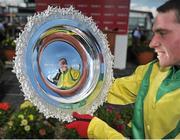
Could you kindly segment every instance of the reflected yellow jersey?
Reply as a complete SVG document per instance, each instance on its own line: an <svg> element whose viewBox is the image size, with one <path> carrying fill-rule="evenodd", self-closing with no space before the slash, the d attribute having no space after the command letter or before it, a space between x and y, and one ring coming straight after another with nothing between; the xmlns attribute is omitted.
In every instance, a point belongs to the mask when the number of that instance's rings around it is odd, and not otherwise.
<svg viewBox="0 0 180 140"><path fill-rule="evenodd" d="M80 71L78 70L72 69L74 68L70 68L65 72L64 72L61 74L57 84L57 87L63 89L69 89L75 86L78 81L79 81L80 77Z"/></svg>

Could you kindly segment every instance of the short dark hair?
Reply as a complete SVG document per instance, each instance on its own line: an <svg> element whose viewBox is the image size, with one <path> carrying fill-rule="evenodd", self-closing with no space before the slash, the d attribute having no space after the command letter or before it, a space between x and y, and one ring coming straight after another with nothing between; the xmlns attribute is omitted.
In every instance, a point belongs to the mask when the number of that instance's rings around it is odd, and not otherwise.
<svg viewBox="0 0 180 140"><path fill-rule="evenodd" d="M157 8L157 11L160 12L164 13L170 11L170 10L174 10L176 15L177 22L180 23L180 0L168 0L168 1L164 3L164 4Z"/></svg>
<svg viewBox="0 0 180 140"><path fill-rule="evenodd" d="M58 60L60 61L58 62L63 61L63 64L67 64L67 62L66 58L62 58Z"/></svg>

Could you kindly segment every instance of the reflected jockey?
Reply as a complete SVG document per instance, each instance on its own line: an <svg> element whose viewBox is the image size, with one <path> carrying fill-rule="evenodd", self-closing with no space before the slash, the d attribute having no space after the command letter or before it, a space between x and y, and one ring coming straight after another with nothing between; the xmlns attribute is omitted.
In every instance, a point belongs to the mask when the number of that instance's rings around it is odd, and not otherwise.
<svg viewBox="0 0 180 140"><path fill-rule="evenodd" d="M58 79L57 86L59 88L64 90L69 89L75 86L78 81L79 81L80 77L80 70L78 69L71 68L73 67L68 68L68 64L66 58L62 58L59 60L60 70L61 73Z"/></svg>

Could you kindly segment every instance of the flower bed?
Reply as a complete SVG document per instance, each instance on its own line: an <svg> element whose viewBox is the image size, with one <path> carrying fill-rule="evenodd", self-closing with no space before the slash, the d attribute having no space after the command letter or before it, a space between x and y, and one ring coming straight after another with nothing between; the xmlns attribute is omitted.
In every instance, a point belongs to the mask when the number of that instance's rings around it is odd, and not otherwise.
<svg viewBox="0 0 180 140"><path fill-rule="evenodd" d="M132 138L131 126L131 122L133 114L133 105L131 106L117 106L106 104L102 106L94 113L94 116L96 116L104 121L110 126L116 130L121 133L126 137L128 138ZM64 131L63 138L70 139L78 139L80 138L76 132L75 130L66 129L66 131Z"/></svg>
<svg viewBox="0 0 180 140"><path fill-rule="evenodd" d="M11 139L12 138L54 138L54 124L52 120L51 122L49 118L49 120L44 118L43 114L39 113L37 109L28 101L25 101L22 105L21 103L20 109L12 115L7 125L5 138Z"/></svg>
<svg viewBox="0 0 180 140"><path fill-rule="evenodd" d="M4 126L7 122L10 115L11 115L12 111L10 104L6 102L2 102L4 103L0 103L0 127Z"/></svg>
<svg viewBox="0 0 180 140"><path fill-rule="evenodd" d="M0 138L4 138L5 132L5 127L13 111L13 109L12 109L10 104L6 102L2 102L1 104L0 102Z"/></svg>
<svg viewBox="0 0 180 140"><path fill-rule="evenodd" d="M66 123L62 123L56 119L49 118L51 119L46 119L43 114L39 113L35 106L32 105L29 101L25 101L25 102L21 104L18 110L14 112L9 103L0 103L0 138L15 139L51 139L55 138L60 139L76 139L80 138L76 132L75 130L66 129L64 125ZM100 118L106 122L112 127L123 134L125 136L132 139L131 128L129 127L129 123L132 117L132 108L126 108L119 110L115 109L112 105L104 105L97 110L94 115Z"/></svg>

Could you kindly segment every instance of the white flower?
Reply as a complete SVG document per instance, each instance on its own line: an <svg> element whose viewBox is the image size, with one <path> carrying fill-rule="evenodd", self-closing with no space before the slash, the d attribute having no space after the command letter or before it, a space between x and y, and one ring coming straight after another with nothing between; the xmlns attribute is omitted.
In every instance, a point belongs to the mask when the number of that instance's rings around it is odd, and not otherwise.
<svg viewBox="0 0 180 140"><path fill-rule="evenodd" d="M31 127L28 125L27 124L24 128L25 131L30 131Z"/></svg>
<svg viewBox="0 0 180 140"><path fill-rule="evenodd" d="M29 122L25 119L22 120L20 125L22 126L26 126L28 123Z"/></svg>

